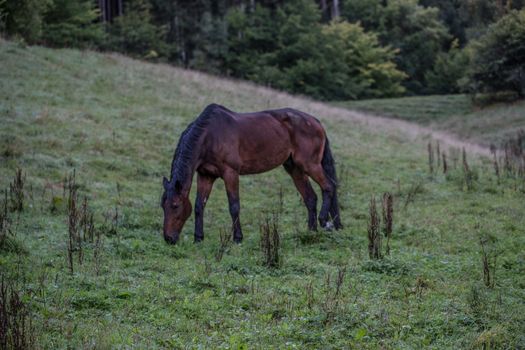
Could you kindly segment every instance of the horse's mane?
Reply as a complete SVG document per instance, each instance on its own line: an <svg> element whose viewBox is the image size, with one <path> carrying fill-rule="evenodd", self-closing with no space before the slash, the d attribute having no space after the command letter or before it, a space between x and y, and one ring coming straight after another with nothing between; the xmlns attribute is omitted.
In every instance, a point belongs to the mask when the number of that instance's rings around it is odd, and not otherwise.
<svg viewBox="0 0 525 350"><path fill-rule="evenodd" d="M181 135L179 140L173 157L171 169L171 176L170 183L172 183L174 179L178 180L182 184L191 174L191 167L197 144L200 138L209 122L210 118L214 116L220 109L225 109L225 108L216 104L209 104L203 111L198 118L188 125Z"/></svg>

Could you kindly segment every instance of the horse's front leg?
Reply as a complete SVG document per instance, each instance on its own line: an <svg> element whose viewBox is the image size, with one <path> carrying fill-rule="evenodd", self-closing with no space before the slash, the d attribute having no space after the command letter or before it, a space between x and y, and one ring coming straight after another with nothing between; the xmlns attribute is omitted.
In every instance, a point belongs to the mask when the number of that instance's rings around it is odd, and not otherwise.
<svg viewBox="0 0 525 350"><path fill-rule="evenodd" d="M204 239L203 224L203 218L205 206L211 192L213 184L216 178L204 175L199 173L197 179L197 192L195 204L195 224L194 241L199 242Z"/></svg>
<svg viewBox="0 0 525 350"><path fill-rule="evenodd" d="M239 188L239 173L232 169L226 169L223 175L223 178L226 188L229 205L229 209L233 224L233 240L237 243L241 243L243 236L239 217L240 211Z"/></svg>

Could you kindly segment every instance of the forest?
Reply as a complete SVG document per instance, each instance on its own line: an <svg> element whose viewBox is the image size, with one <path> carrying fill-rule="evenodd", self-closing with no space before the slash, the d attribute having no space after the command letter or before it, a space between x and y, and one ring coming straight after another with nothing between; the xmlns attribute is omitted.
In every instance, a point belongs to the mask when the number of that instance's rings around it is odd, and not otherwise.
<svg viewBox="0 0 525 350"><path fill-rule="evenodd" d="M525 94L525 0L362 0L197 0L0 0L0 30L4 35L30 44L120 52L150 61L167 63L229 77L247 80L280 90L324 100L347 100L418 95L464 93L507 99L522 98Z"/></svg>

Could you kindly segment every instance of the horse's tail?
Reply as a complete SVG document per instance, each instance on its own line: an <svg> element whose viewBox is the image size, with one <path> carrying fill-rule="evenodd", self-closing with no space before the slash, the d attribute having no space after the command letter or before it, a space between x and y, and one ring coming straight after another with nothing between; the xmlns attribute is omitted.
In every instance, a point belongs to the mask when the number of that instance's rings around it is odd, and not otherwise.
<svg viewBox="0 0 525 350"><path fill-rule="evenodd" d="M337 178L335 164L330 147L328 137L326 137L324 150L323 157L321 163L324 171L329 180L333 186L333 195L331 200L329 213L332 218L335 228L338 229L342 228L342 224L341 224L339 208L337 192L338 183Z"/></svg>

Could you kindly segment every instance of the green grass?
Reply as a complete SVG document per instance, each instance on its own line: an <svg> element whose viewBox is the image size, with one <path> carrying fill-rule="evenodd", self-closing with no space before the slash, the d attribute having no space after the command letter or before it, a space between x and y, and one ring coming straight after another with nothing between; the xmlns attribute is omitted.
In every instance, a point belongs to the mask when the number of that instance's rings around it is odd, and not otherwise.
<svg viewBox="0 0 525 350"><path fill-rule="evenodd" d="M525 129L525 101L520 101L509 104L500 103L485 107L475 107L467 95L437 95L435 96L422 96L352 101L335 103L336 105L346 108L359 110L405 120L449 132L463 139L467 139L487 146L493 144L499 147L503 142L516 135L516 130Z"/></svg>
<svg viewBox="0 0 525 350"><path fill-rule="evenodd" d="M19 288L30 311L37 341L40 348L165 348L294 349L312 348L403 349L516 348L525 347L525 254L524 179L503 177L498 183L488 161L469 156L470 165L478 175L472 190L466 191L459 165L447 175L428 175L425 140L408 141L401 133L371 129L341 117L344 111L254 86L160 65L147 64L118 56L71 50L55 50L0 42L0 188L7 188L18 166L26 173L26 207L19 217L11 213L16 236L0 252L0 271L4 279ZM168 175L172 154L181 131L211 101L242 112L289 105L312 113L321 119L331 139L341 181L340 194L344 230L336 232L306 233L306 211L283 169L241 179L241 216L245 237L243 244L230 247L220 263L213 259L219 247L219 231L230 226L224 186L218 181L205 211L205 242L193 245L193 218L187 222L179 245L167 246L161 237L162 213L159 206L162 175ZM62 178L75 168L80 195L88 197L104 241L97 271L91 242L84 245L84 262L70 275L67 265L67 221L62 198ZM395 195L394 230L390 256L378 262L368 260L367 221L369 198L389 190ZM259 225L264 215L278 206L281 187L285 203L280 216L282 268L264 268L259 247ZM484 287L479 238L487 239L487 251L497 254L495 288ZM112 233L104 219L118 207L119 215L117 233ZM340 295L334 296L336 271L347 267ZM417 182L421 184L406 208L404 203Z"/></svg>

